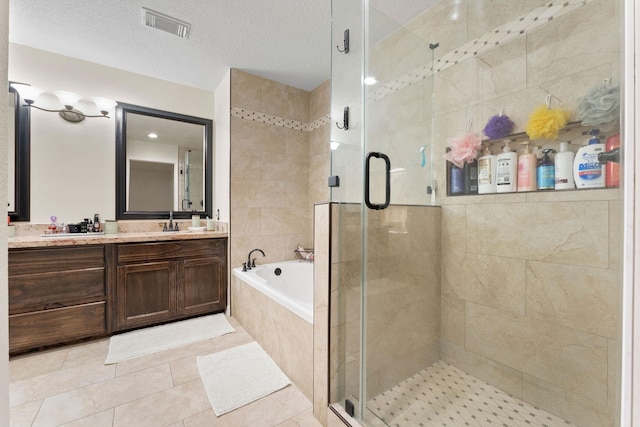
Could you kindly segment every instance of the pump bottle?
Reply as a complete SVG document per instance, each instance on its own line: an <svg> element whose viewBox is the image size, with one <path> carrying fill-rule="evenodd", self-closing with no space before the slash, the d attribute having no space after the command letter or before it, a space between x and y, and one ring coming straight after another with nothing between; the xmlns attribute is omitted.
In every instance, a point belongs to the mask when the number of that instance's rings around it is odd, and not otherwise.
<svg viewBox="0 0 640 427"><path fill-rule="evenodd" d="M496 192L499 193L517 192L517 186L518 154L512 151L510 145L511 140L507 140L502 153L498 154L496 161L497 165L496 177L497 175Z"/></svg>
<svg viewBox="0 0 640 427"><path fill-rule="evenodd" d="M530 151L530 141L527 141L520 144L526 145L524 151L518 158L518 185L517 192L523 192L534 191L537 189L536 182L536 178L537 158L535 154Z"/></svg>
<svg viewBox="0 0 640 427"><path fill-rule="evenodd" d="M496 160L496 156L492 154L488 146L485 146L482 156L478 160L478 194L487 194L496 192L496 171L497 165Z"/></svg>
<svg viewBox="0 0 640 427"><path fill-rule="evenodd" d="M605 144L600 143L598 136L600 130L596 129L589 130L590 137L587 145L580 148L577 153L574 160L574 180L578 189L591 188L603 188L605 185L606 165L598 163L598 154L605 152Z"/></svg>
<svg viewBox="0 0 640 427"><path fill-rule="evenodd" d="M553 152L553 149L542 149L543 156L541 160L537 169L537 186L539 190L553 190L555 187L555 173L554 164L549 155L549 153Z"/></svg>

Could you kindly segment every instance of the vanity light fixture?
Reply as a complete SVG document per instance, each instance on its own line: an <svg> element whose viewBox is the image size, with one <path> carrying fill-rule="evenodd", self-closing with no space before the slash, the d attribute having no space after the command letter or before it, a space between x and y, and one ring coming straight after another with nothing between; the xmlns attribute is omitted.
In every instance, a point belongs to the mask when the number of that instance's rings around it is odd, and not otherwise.
<svg viewBox="0 0 640 427"><path fill-rule="evenodd" d="M63 91L54 91L53 94L57 97L64 107L63 109L49 109L40 107L34 104L38 98L45 91L36 87L24 84L15 83L11 83L11 86L16 89L21 97L24 101L26 106L49 112L57 112L65 120L71 122L80 122L87 118L91 118L102 117L109 118L108 113L115 107L117 103L111 99L100 97L92 97L91 99L95 104L97 108L101 113L100 115L88 115L74 108L82 96L73 92Z"/></svg>

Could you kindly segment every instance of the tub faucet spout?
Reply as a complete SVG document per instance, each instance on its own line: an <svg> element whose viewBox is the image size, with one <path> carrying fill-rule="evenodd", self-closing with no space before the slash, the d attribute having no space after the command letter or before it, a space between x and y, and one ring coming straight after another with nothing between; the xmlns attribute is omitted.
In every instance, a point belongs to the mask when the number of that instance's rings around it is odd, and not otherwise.
<svg viewBox="0 0 640 427"><path fill-rule="evenodd" d="M249 252L247 260L247 269L251 269L251 268L255 267L255 259L252 260L251 256L253 253L254 252L260 252L264 258L266 256L264 252L260 249L259 248L255 248Z"/></svg>

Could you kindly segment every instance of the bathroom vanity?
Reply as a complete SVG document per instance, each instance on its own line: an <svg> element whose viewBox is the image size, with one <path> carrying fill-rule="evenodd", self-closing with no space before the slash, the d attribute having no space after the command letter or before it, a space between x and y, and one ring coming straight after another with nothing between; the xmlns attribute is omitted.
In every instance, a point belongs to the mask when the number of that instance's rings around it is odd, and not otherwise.
<svg viewBox="0 0 640 427"><path fill-rule="evenodd" d="M226 307L227 277L227 238L225 233L127 233L69 238L47 237L18 238L10 239L8 275L9 301L9 353L14 354L36 348L88 338L108 335L112 333L198 315L223 311Z"/></svg>

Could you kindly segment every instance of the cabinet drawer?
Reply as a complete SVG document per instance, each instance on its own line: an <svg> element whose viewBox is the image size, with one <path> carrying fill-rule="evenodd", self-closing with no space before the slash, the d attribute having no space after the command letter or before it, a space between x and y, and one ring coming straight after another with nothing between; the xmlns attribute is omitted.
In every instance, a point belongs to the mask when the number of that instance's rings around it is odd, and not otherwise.
<svg viewBox="0 0 640 427"><path fill-rule="evenodd" d="M44 249L13 249L9 251L8 274L10 277L16 275L57 272L72 270L79 270L87 268L104 267L105 263L104 246L69 246Z"/></svg>
<svg viewBox="0 0 640 427"><path fill-rule="evenodd" d="M67 305L97 301L105 299L105 272L103 267L62 272L55 272L17 275L9 278L9 313L14 314L28 309L32 311L44 310L52 306Z"/></svg>
<svg viewBox="0 0 640 427"><path fill-rule="evenodd" d="M226 249L226 239L203 239L199 240L192 240L150 243L122 244L118 245L117 252L118 263L137 262L149 260L158 260L173 259L187 257L203 257L224 254Z"/></svg>
<svg viewBox="0 0 640 427"><path fill-rule="evenodd" d="M15 352L87 337L104 335L106 331L105 312L105 302L98 302L90 304L34 312L9 316L9 342L10 352Z"/></svg>

